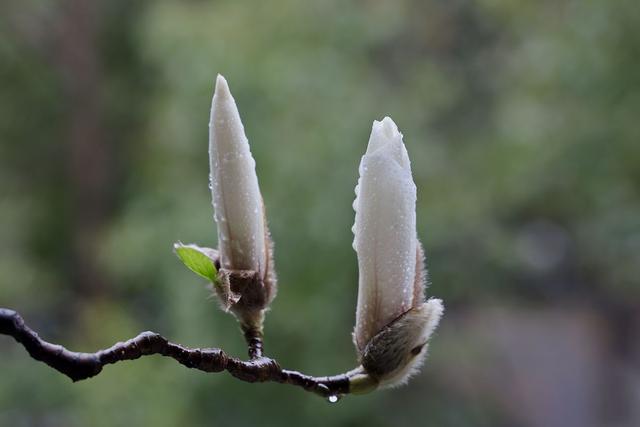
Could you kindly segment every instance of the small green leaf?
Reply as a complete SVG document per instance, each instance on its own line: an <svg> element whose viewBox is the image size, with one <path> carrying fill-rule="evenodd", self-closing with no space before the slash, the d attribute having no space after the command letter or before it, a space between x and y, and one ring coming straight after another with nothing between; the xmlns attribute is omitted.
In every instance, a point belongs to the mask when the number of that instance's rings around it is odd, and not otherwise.
<svg viewBox="0 0 640 427"><path fill-rule="evenodd" d="M209 280L214 283L217 281L217 271L214 262L217 257L217 251L210 248L203 248L193 244L186 245L181 243L174 243L174 250L176 254L184 264L188 268L200 276Z"/></svg>

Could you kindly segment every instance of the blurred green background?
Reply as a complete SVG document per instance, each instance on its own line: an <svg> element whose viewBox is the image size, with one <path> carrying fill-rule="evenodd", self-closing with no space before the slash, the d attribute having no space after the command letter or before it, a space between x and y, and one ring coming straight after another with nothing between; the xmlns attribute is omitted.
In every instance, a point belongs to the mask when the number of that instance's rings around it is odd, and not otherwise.
<svg viewBox="0 0 640 427"><path fill-rule="evenodd" d="M418 189L418 232L426 249L431 280L429 294L444 299L447 310L423 371L406 387L359 397L348 396L335 405L290 386L242 383L225 374L209 375L185 369L169 359L154 357L107 367L99 377L76 384L30 357L12 339L0 336L0 426L282 426L435 426L630 427L640 425L640 9L634 0L512 2L507 0L299 1L250 1L3 0L0 7L0 306L17 309L43 337L80 351L92 351L151 329L188 346L219 346L240 357L246 352L234 320L220 312L199 278L186 270L171 252L176 240L214 246L216 237L208 188L207 123L215 75L226 75L243 118L253 152L275 244L280 290L266 321L266 351L286 367L321 376L352 369L356 356L351 342L357 287L357 265L350 231L358 162L365 149L372 121L390 114L404 133Z"/></svg>

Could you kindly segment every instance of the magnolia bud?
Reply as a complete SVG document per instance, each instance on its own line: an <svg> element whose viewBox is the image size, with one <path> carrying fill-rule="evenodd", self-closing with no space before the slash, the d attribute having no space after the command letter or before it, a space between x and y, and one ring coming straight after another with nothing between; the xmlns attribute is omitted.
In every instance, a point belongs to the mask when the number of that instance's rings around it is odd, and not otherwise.
<svg viewBox="0 0 640 427"><path fill-rule="evenodd" d="M436 299L425 300L424 288L426 274L421 246L416 236L416 187L412 178L409 158L400 133L395 124L388 116L380 122L374 121L367 150L360 163L360 177L356 188L354 236L353 246L357 253L359 269L359 285L354 340L360 361L366 373L382 386L402 385L424 360L428 339L439 322L443 309L441 301Z"/></svg>
<svg viewBox="0 0 640 427"><path fill-rule="evenodd" d="M256 327L262 323L263 311L275 296L275 282L271 250L271 243L266 223L263 202L255 170L255 162L252 156L236 104L224 77L218 75L212 103L209 127L210 183L217 227L220 259L219 284L216 289L224 307L232 310L244 325Z"/></svg>

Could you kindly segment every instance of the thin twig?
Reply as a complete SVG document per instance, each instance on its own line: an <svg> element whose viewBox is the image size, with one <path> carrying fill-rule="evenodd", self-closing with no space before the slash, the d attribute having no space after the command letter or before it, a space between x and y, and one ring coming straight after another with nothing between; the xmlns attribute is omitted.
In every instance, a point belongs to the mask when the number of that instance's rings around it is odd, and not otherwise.
<svg viewBox="0 0 640 427"><path fill-rule="evenodd" d="M248 354L250 359L252 360L263 357L263 335L262 331L255 328L248 328L243 330L243 334L248 348Z"/></svg>
<svg viewBox="0 0 640 427"><path fill-rule="evenodd" d="M156 354L172 358L184 366L206 372L217 372L226 371L240 380L252 383L270 381L297 386L325 397L336 396L349 393L349 377L345 374L327 377L312 377L299 372L282 369L276 361L262 356L262 347L261 336L248 338L251 361L244 361L227 355L223 350L216 348L191 349L171 342L159 334L147 331L125 342L118 342L110 348L91 353L72 352L60 345L49 343L41 339L36 332L29 328L17 312L9 309L0 308L0 334L11 336L22 345L33 359L43 362L72 379L74 382L90 378L99 374L104 366L126 360L133 360L144 356ZM250 338L256 338L252 346Z"/></svg>

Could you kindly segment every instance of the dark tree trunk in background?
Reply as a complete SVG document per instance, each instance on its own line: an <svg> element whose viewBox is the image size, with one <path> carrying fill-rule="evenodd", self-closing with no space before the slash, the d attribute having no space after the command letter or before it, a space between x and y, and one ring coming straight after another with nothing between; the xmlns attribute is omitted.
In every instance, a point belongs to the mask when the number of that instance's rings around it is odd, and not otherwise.
<svg viewBox="0 0 640 427"><path fill-rule="evenodd" d="M102 292L105 287L105 274L96 262L99 237L111 210L112 152L102 121L101 92L104 88L97 33L100 27L99 3L82 0L66 0L60 11L58 33L55 43L54 62L61 75L65 99L60 101L65 104L67 112L67 164L70 222L70 257L68 266L75 291L89 298Z"/></svg>

